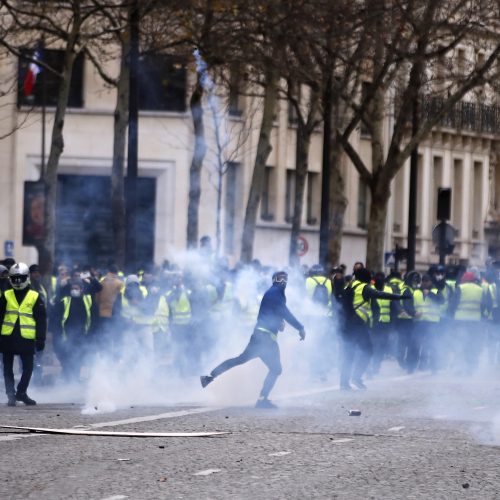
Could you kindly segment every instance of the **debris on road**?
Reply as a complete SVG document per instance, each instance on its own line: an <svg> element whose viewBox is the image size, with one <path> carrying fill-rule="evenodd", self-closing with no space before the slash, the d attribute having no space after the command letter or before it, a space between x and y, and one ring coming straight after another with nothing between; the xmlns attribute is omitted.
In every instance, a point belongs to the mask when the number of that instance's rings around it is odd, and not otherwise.
<svg viewBox="0 0 500 500"><path fill-rule="evenodd" d="M220 472L221 472L221 469L209 469L201 471L195 473L192 475L199 476L205 476Z"/></svg>
<svg viewBox="0 0 500 500"><path fill-rule="evenodd" d="M351 416L361 416L361 411L359 410L349 410L348 415Z"/></svg>
<svg viewBox="0 0 500 500"><path fill-rule="evenodd" d="M228 432L217 431L211 432L124 432L102 431L92 431L72 429L62 429L44 428L30 427L16 426L0 425L0 428L20 430L25 430L34 433L57 434L72 435L95 436L122 437L210 437L231 434Z"/></svg>

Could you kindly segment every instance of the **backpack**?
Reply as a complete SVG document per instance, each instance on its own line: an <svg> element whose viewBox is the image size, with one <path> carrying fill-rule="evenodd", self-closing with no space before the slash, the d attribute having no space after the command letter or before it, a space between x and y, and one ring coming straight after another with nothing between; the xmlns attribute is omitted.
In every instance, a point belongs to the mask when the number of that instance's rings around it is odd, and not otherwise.
<svg viewBox="0 0 500 500"><path fill-rule="evenodd" d="M346 318L351 318L356 317L356 309L358 309L361 304L354 308L354 297L355 291L359 284L355 285L354 287L350 284L345 287L341 298L341 302Z"/></svg>
<svg viewBox="0 0 500 500"><path fill-rule="evenodd" d="M330 299L329 295L330 295L325 283L326 283L326 279L321 283L313 277L311 278L317 283L313 292L312 299L314 302L325 306L328 305Z"/></svg>

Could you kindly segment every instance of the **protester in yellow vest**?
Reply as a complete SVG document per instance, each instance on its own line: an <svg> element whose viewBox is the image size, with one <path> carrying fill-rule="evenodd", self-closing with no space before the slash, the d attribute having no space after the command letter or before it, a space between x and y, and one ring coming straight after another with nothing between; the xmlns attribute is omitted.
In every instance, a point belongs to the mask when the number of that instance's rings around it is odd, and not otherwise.
<svg viewBox="0 0 500 500"><path fill-rule="evenodd" d="M55 304L50 326L54 335L60 338L59 343L61 347L59 360L62 368L62 375L66 381L78 382L82 368L91 353L93 329L96 325L96 315L93 311L91 294L84 294L85 284L79 279L72 279L70 283L69 296L65 296Z"/></svg>
<svg viewBox="0 0 500 500"><path fill-rule="evenodd" d="M308 346L309 371L312 377L323 382L327 380L329 375L333 368L337 369L335 362L338 358L338 340L333 323L332 312L332 282L322 265L318 264L312 266L305 281L305 288L306 294L310 301L306 309L307 313L304 318L304 322L307 328L312 341Z"/></svg>
<svg viewBox="0 0 500 500"><path fill-rule="evenodd" d="M482 327L481 322L488 309L488 294L479 282L478 278L473 272L467 271L463 275L455 290L450 308L455 322L455 355L454 368L458 373L471 374L477 367L480 353L484 344L485 328Z"/></svg>
<svg viewBox="0 0 500 500"><path fill-rule="evenodd" d="M4 380L8 401L8 406L15 406L17 401L21 401L27 405L34 405L37 403L26 394L33 370L35 350L40 351L44 350L47 325L47 319L45 305L39 293L31 289L29 285L29 267L23 263L16 263L9 269L9 279L12 289L7 290L0 298L0 350L3 354ZM14 356L19 354L22 364L22 374L16 392L13 368Z"/></svg>
<svg viewBox="0 0 500 500"><path fill-rule="evenodd" d="M342 357L340 373L340 390L351 390L350 381L359 389L367 389L362 378L368 366L373 350L369 332L372 325L372 300L380 299L399 300L403 298L401 295L379 291L370 285L371 274L368 269L358 267L354 272L354 279L348 284L344 293L343 302L346 321L342 334L343 345L342 350ZM353 359L359 350L355 365Z"/></svg>
<svg viewBox="0 0 500 500"><path fill-rule="evenodd" d="M123 330L119 339L119 345L122 352L126 354L132 350L145 350L151 354L153 351L153 334L154 314L147 301L148 293L146 287L140 284L139 279L137 275L129 275L125 281L125 287L122 299L121 312Z"/></svg>
<svg viewBox="0 0 500 500"><path fill-rule="evenodd" d="M199 340L191 327L191 317L192 311L190 297L190 290L185 287L183 281L183 277L181 273L176 273L172 281L172 288L164 295L168 306L169 314L169 324L171 331L172 346L175 365L181 375L186 375L191 372L199 364L199 358L202 348L198 343Z"/></svg>
<svg viewBox="0 0 500 500"><path fill-rule="evenodd" d="M413 301L416 312L414 328L415 341L419 352L419 359L418 368L421 370L430 370L436 374L439 365L437 348L438 344L438 338L441 333L439 329L440 323L440 306L444 301L442 294L434 285L430 275L425 274L422 276L421 287L415 290L413 296Z"/></svg>
<svg viewBox="0 0 500 500"><path fill-rule="evenodd" d="M487 313L487 319L488 339L487 346L489 363L494 366L500 364L500 309L498 271L493 268L486 270L485 279L487 283L488 293L490 298L489 303L489 307Z"/></svg>
<svg viewBox="0 0 500 500"><path fill-rule="evenodd" d="M389 337L392 326L392 306L395 302L385 298L379 298L372 302L374 309L374 316L373 327L371 331L371 338L373 346L373 355L369 370L371 376L378 374L383 360L388 351ZM385 282L385 274L382 272L377 272L374 278L374 285L377 290L390 294L393 293L392 287Z"/></svg>

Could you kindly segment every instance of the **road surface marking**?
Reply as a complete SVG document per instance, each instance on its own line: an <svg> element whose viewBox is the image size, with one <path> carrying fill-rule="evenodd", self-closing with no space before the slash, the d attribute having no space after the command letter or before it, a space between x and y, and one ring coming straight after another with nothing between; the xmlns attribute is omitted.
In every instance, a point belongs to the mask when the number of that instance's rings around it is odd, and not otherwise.
<svg viewBox="0 0 500 500"><path fill-rule="evenodd" d="M200 471L193 474L193 475L198 476L207 476L212 474L215 473L221 472L221 469L209 469L201 471Z"/></svg>

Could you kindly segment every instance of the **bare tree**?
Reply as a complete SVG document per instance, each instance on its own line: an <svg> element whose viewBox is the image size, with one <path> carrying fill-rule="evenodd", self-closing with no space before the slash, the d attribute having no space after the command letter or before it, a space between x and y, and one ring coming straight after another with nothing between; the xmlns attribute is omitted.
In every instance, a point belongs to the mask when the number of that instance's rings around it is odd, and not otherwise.
<svg viewBox="0 0 500 500"><path fill-rule="evenodd" d="M483 84L497 62L500 49L498 39L491 38L489 33L494 31L494 17L489 2L470 2L459 0L437 3L430 1L399 3L388 11L382 1L373 7L376 14L373 33L372 77L365 96L358 105L350 101L354 116L343 130L336 129L345 151L371 192L371 199L367 245L367 266L379 270L383 264L384 234L391 181L418 145L460 100L476 87ZM435 87L432 77L426 77L426 68L438 66L443 57L450 56L457 45L466 38L469 43L482 43L488 39L488 54L483 61L474 65L459 79L450 71L440 77L447 85L439 90ZM370 129L372 147L371 170L364 162L348 139L360 120ZM440 97L439 110L421 120L416 130L409 132L415 99L423 93ZM386 152L383 145L382 135L388 90L398 83L394 122ZM400 68L409 68L409 77L396 80Z"/></svg>

